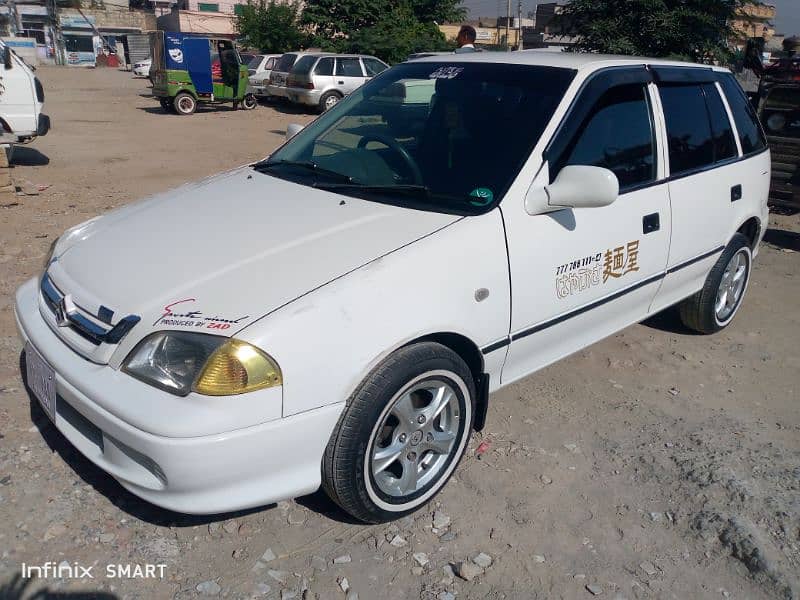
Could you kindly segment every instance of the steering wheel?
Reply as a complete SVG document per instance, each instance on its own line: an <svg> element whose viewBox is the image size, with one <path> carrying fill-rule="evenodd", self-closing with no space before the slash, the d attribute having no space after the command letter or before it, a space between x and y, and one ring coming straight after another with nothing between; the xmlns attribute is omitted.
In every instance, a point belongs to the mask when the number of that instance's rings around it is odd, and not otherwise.
<svg viewBox="0 0 800 600"><path fill-rule="evenodd" d="M356 146L360 149L364 149L367 144L374 141L384 145L401 157L408 167L415 184L420 185L424 185L424 181L422 173L417 163L404 146L391 137L375 133L370 133L361 138Z"/></svg>

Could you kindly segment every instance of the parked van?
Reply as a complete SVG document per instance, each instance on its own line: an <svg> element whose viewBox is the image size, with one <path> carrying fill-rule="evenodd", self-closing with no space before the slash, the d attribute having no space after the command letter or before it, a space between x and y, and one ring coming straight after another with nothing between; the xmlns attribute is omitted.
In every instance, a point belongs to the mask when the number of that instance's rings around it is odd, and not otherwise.
<svg viewBox="0 0 800 600"><path fill-rule="evenodd" d="M444 487L468 447L471 433L485 424L490 393L675 304L686 327L708 335L731 325L744 299L760 243L768 225L769 150L752 106L728 69L653 59L550 52L484 53L426 57L395 66L360 87L292 137L268 158L110 212L70 229L56 241L44 272L23 284L16 293L15 314L25 346L26 382L57 429L82 453L136 495L164 508L189 513L217 513L254 507L313 492L321 486L348 513L365 522L390 521L420 508Z"/></svg>
<svg viewBox="0 0 800 600"><path fill-rule="evenodd" d="M0 67L0 81L2 81L2 93L0 93L0 123L2 130L0 137L0 145L26 143L38 136L46 135L50 128L50 118L42 112L44 100L44 88L29 66L0 40L0 56L2 60Z"/></svg>

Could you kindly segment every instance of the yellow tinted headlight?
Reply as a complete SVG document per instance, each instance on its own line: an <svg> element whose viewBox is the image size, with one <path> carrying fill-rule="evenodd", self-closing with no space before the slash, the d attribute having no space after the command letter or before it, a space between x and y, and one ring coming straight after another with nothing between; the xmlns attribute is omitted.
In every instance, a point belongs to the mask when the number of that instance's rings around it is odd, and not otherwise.
<svg viewBox="0 0 800 600"><path fill-rule="evenodd" d="M194 386L194 391L206 395L219 396L245 393L282 384L282 377L279 366L266 354L257 348L243 341L231 339L216 349L208 359Z"/></svg>

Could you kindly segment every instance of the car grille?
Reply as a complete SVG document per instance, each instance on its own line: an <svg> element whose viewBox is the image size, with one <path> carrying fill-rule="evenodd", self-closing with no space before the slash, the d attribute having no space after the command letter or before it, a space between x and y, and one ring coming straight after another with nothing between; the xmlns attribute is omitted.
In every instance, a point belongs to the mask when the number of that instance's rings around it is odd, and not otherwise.
<svg viewBox="0 0 800 600"><path fill-rule="evenodd" d="M50 309L59 327L67 327L84 339L99 347L100 343L117 344L140 320L140 316L130 315L125 317L113 324L114 311L101 305L96 316L71 302L69 295L62 293L54 284L46 272L41 279L40 289L45 305Z"/></svg>

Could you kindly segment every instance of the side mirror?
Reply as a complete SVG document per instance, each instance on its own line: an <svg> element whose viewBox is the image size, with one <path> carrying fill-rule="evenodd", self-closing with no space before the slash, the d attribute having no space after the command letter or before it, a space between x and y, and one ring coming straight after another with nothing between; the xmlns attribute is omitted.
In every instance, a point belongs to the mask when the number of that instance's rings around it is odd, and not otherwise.
<svg viewBox="0 0 800 600"><path fill-rule="evenodd" d="M287 141L294 137L298 133L304 128L304 125L293 123L288 125L286 130L285 139Z"/></svg>
<svg viewBox="0 0 800 600"><path fill-rule="evenodd" d="M599 167L579 165L572 165L563 167L553 183L529 192L525 202L526 211L533 215L563 208L584 208L601 207L609 205L615 201L619 193L619 184L616 175L610 170Z"/></svg>
<svg viewBox="0 0 800 600"><path fill-rule="evenodd" d="M6 70L12 69L13 65L13 58L11 52L12 52L10 48L6 46L3 50L3 58L4 66Z"/></svg>

